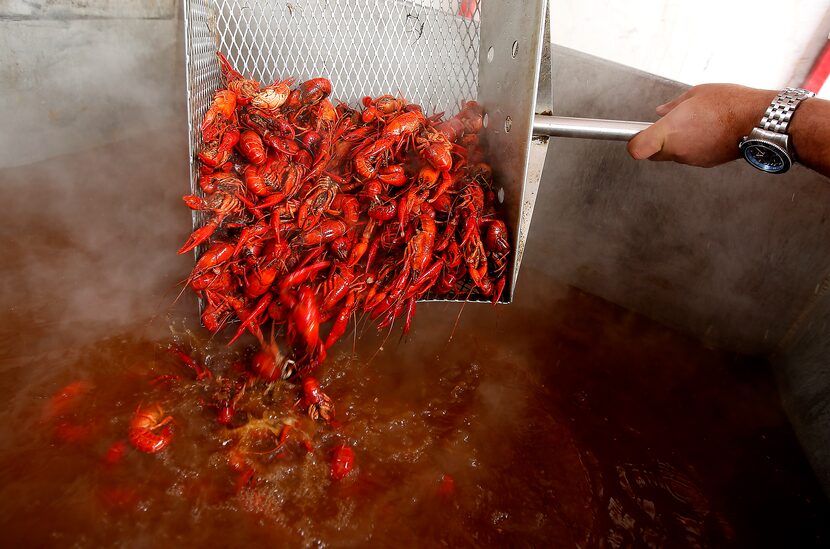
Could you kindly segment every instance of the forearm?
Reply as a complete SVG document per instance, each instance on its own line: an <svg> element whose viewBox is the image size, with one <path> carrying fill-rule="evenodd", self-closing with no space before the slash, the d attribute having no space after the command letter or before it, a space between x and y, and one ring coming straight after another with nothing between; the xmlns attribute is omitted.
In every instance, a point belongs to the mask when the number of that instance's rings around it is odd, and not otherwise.
<svg viewBox="0 0 830 549"><path fill-rule="evenodd" d="M792 141L798 161L824 175L830 177L830 101L813 98L804 101L794 113L788 132Z"/></svg>
<svg viewBox="0 0 830 549"><path fill-rule="evenodd" d="M740 157L738 142L758 125L767 108L778 93L774 90L762 90L729 84L707 84L693 87L670 102L657 108L657 112L662 118L632 139L628 145L629 153L636 159L669 160L697 166L710 167L725 163ZM789 125L788 132L798 161L830 178L830 102L811 97L800 104Z"/></svg>

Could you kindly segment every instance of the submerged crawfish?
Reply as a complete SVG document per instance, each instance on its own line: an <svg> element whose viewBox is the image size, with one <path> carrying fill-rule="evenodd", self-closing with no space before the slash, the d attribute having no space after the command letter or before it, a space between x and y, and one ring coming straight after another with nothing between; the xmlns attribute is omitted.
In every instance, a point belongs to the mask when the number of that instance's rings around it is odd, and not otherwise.
<svg viewBox="0 0 830 549"><path fill-rule="evenodd" d="M156 453L167 447L173 438L172 430L169 424L173 421L172 416L164 416L164 411L159 403L154 403L147 406L139 406L136 411L131 421L128 436L131 443L136 449L146 453Z"/></svg>
<svg viewBox="0 0 830 549"><path fill-rule="evenodd" d="M327 422L334 418L334 405L332 401L326 394L322 392L316 379L310 376L306 376L303 381L303 396L299 403L307 409L307 413L311 419L315 420L322 419Z"/></svg>

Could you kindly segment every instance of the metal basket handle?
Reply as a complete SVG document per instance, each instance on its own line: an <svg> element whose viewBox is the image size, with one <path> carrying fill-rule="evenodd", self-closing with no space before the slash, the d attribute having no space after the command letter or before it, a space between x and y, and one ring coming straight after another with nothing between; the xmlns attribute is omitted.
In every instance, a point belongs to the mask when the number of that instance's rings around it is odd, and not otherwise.
<svg viewBox="0 0 830 549"><path fill-rule="evenodd" d="M533 134L537 136L562 137L592 139L627 141L631 139L638 133L650 127L651 123L641 122L555 116L535 114L533 124Z"/></svg>

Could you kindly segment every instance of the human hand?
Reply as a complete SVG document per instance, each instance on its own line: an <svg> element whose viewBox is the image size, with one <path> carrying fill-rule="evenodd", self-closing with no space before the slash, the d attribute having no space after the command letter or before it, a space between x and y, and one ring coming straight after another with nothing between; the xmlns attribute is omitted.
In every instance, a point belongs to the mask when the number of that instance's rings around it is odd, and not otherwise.
<svg viewBox="0 0 830 549"><path fill-rule="evenodd" d="M706 84L693 87L670 102L656 107L657 114L663 117L647 129L636 135L628 144L628 151L634 159L668 160L701 167L712 167L735 159L740 156L738 145L741 138L747 135L758 123L777 92L768 90L761 90L730 84Z"/></svg>

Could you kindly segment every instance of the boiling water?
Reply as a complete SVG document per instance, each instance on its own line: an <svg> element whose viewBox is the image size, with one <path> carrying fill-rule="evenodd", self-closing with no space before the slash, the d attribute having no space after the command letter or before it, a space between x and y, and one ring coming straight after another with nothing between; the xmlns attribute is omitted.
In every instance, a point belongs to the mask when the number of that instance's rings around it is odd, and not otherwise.
<svg viewBox="0 0 830 549"><path fill-rule="evenodd" d="M763 362L709 350L655 323L547 279L544 274L524 267L515 304L506 306L421 304L411 333L406 339L362 325L337 345L317 377L337 407L337 429L309 421L294 410L298 387L284 383L252 392L244 404L251 416L296 426L284 453L257 457L258 482L237 492L227 458L236 435L216 424L214 411L203 405L204 391L165 349L173 341L184 344L220 374L245 353L198 329L192 297L177 298L177 285L193 261L173 254L189 230L189 219L178 198L185 190L184 142L141 140L0 174L6 219L3 237L0 387L5 405L0 413L0 539L7 545L241 545L249 543L318 546L390 545L535 546L798 546L827 544L829 509L782 413L773 383ZM105 464L106 449L123 438L137 405L159 400L174 419L172 445L155 456L130 450L118 464ZM52 394L78 379L89 389L58 420L45 415ZM345 443L355 448L355 470L340 482L330 480L328 462L333 446ZM150 384L150 379L167 373L184 376L178 384ZM314 451L303 450L299 438L309 438Z"/></svg>

